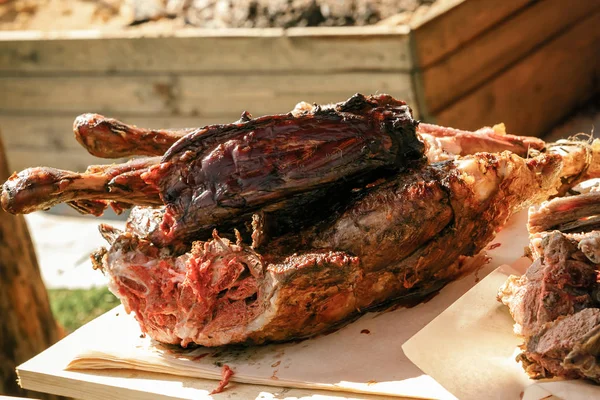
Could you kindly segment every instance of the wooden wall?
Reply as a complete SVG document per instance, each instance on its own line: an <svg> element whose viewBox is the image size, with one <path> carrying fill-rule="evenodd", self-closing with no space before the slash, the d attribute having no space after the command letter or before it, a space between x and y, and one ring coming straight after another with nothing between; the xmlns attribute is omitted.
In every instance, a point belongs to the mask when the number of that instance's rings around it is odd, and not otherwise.
<svg viewBox="0 0 600 400"><path fill-rule="evenodd" d="M563 0L519 1L501 2L508 14L491 29L487 29L459 46L451 39L445 39L437 52L426 52L430 44L416 28L417 41L415 62L420 65L417 72L417 96L422 117L443 125L460 127L464 129L476 129L481 126L504 122L509 131L524 135L541 136L600 90L600 1L574 0L567 5ZM458 17L458 7L444 16L448 22L438 25L438 36L464 37L465 21ZM477 20L496 16L495 0L480 0L481 11ZM434 35L433 28L427 28L427 36Z"/></svg>
<svg viewBox="0 0 600 400"><path fill-rule="evenodd" d="M243 110L247 110L255 116L289 111L300 101L326 103L342 101L355 93L390 93L412 104L414 100L410 70L411 63L407 28L370 27L363 29L267 29L219 31L186 31L174 36L112 38L108 36L70 38L69 34L60 36L20 33L0 40L0 125L8 148L11 167L17 170L34 165L50 165L61 168L82 169L88 164L101 162L80 149L72 136L72 123L77 114L95 112L145 127L191 127L237 120Z"/></svg>
<svg viewBox="0 0 600 400"><path fill-rule="evenodd" d="M510 132L529 135L541 135L600 90L600 1L572 0L567 7L563 0L444 0L409 26L387 27L200 30L192 29L163 35L128 32L105 33L91 32L37 33L33 32L0 32L0 128L4 136L11 168L17 170L38 164L80 170L90 163L102 163L79 148L71 133L72 120L83 112L96 112L144 127L190 127L235 121L244 109L256 116L289 111L299 101L325 103L342 101L355 93L389 93L408 102L420 119L465 129L505 122Z"/></svg>

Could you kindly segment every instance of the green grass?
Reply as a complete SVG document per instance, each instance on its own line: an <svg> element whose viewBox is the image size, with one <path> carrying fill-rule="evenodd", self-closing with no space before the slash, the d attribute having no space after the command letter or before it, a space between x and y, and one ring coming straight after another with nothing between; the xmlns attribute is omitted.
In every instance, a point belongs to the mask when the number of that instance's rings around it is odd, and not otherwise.
<svg viewBox="0 0 600 400"><path fill-rule="evenodd" d="M56 320L70 333L79 327L95 318L118 305L120 301L105 287L99 288L70 290L68 289L48 289L51 308Z"/></svg>

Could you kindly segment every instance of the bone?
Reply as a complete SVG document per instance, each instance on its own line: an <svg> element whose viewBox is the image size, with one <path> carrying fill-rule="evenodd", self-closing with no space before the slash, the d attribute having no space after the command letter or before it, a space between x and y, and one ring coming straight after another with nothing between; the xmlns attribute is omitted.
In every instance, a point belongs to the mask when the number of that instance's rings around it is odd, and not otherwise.
<svg viewBox="0 0 600 400"><path fill-rule="evenodd" d="M121 203L141 205L158 205L162 204L156 188L147 184L140 177L151 167L159 162L159 158L144 158L122 164L110 165L90 166L86 172L80 173L45 167L30 168L14 174L4 183L0 200L3 209L14 214L25 214L41 210L46 210L55 205L65 202L74 202L73 205L78 211L101 215L110 200ZM106 202L103 208L101 202Z"/></svg>
<svg viewBox="0 0 600 400"><path fill-rule="evenodd" d="M522 136L511 135L504 133L503 125L499 125L493 128L489 127L484 127L474 132L445 127L424 123L420 123L417 128L417 132L431 145L428 154L429 162L443 161L447 159L451 159L457 156L463 156L480 152L495 152L510 151L522 157L527 157L531 150L542 151L545 147L545 142L539 138Z"/></svg>
<svg viewBox="0 0 600 400"><path fill-rule="evenodd" d="M544 203L539 208L532 208L529 213L529 217L528 228L530 233L536 233L555 229L563 231L571 231L576 228L582 228L587 225L597 223L597 219L592 218L588 220L583 219L600 215L600 192L590 192L574 196L556 198Z"/></svg>
<svg viewBox="0 0 600 400"><path fill-rule="evenodd" d="M92 155L103 158L117 158L133 156L162 156L169 147L182 137L197 129L189 128L177 130L160 129L152 130L129 125L112 118L108 118L98 114L84 114L77 117L74 122L73 129L76 140Z"/></svg>

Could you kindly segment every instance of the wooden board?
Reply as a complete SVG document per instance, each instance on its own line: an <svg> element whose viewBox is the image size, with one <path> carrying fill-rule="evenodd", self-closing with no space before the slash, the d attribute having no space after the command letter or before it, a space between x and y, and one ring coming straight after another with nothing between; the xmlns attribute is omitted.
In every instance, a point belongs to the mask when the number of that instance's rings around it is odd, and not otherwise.
<svg viewBox="0 0 600 400"><path fill-rule="evenodd" d="M411 42L414 64L422 69L447 56L483 32L490 29L513 13L536 0L513 0L509 1L487 0L448 0L435 4L421 20L414 21L411 25Z"/></svg>
<svg viewBox="0 0 600 400"><path fill-rule="evenodd" d="M491 94L483 94L474 101L479 108L457 107L458 103L486 87L509 67L530 62L530 52L553 35L575 23L600 4L594 1L578 0L568 7L563 7L560 0L518 0L503 2L492 0L445 0L435 5L411 26L332 27L278 29L189 29L160 33L126 31L0 32L0 92L10 94L0 97L0 129L4 130L12 169L19 169L43 163L63 168L78 169L99 161L79 150L69 133L71 120L82 112L98 112L143 126L156 127L146 121L166 121L165 127L194 126L235 121L244 109L256 116L289 111L298 101L324 103L342 101L354 93L389 93L409 102L417 118L466 128L513 118L529 108L535 115L533 134L539 126L548 128L572 107L574 95L585 97L586 77L578 76L570 80L571 92L554 90L566 96L558 113L538 112L528 104L515 111L505 98L502 107L483 107ZM586 54L572 56L574 65L568 68L579 75L593 55L588 46ZM536 85L547 86L552 73L542 73ZM505 79L493 91L513 87L513 81ZM552 100L544 98L549 91L537 93L544 103ZM532 90L517 80L518 90Z"/></svg>
<svg viewBox="0 0 600 400"><path fill-rule="evenodd" d="M265 75L256 73L243 75L167 75L113 76L27 77L0 77L0 92L11 94L0 98L0 109L6 114L31 111L38 113L70 115L74 117L82 112L95 112L108 115L163 115L193 116L204 118L218 116L240 115L242 111L247 110L256 116L288 112L300 101L315 102L323 104L345 100L357 92L368 94L377 93L388 93L412 103L412 86L410 74L396 73L343 73L326 75L310 74L287 74Z"/></svg>
<svg viewBox="0 0 600 400"><path fill-rule="evenodd" d="M600 80L600 29L600 12L595 12L553 40L547 43L526 59L521 61L476 90L457 101L436 115L435 120L438 124L465 129L476 129L485 124L491 125L500 122L504 122L509 133L536 136L548 131L553 125L567 115L578 105L583 103L597 91Z"/></svg>
<svg viewBox="0 0 600 400"><path fill-rule="evenodd" d="M576 24L600 8L600 1L575 0L566 8L563 0L545 0L522 9L512 17L500 23L492 30L487 31L458 49L450 56L442 59L423 70L419 76L423 90L424 102L427 106L427 112L434 115L459 97L484 83L499 72L518 61L524 59L537 47ZM573 54L574 59L578 56Z"/></svg>
<svg viewBox="0 0 600 400"><path fill-rule="evenodd" d="M335 71L382 70L409 71L412 64L408 43L408 27L372 27L341 28L263 29L225 29L221 30L189 29L173 32L166 36L118 31L113 34L86 31L53 33L23 32L0 32L0 74L42 73L63 74L99 72L103 73L126 72L134 73L183 72L223 73L227 72L256 71L274 72L279 71Z"/></svg>

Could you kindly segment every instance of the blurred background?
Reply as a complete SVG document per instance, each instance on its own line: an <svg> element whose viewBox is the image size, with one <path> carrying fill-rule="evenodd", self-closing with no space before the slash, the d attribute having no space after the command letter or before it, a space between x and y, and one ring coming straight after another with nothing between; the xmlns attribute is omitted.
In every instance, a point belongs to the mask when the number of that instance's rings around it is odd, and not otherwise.
<svg viewBox="0 0 600 400"><path fill-rule="evenodd" d="M288 112L299 102L326 103L343 101L358 91L364 94L388 93L407 102L420 120L468 130L504 122L509 133L542 137L549 141L600 128L600 1L572 0L567 8L563 0L237 0L0 0L0 135L9 172L42 165L81 171L91 164L107 162L87 154L73 138L72 123L76 116L90 111L148 128L181 128L236 121L244 110L255 116ZM50 307L63 335L119 303L106 289L103 274L91 269L88 253L103 244L96 230L97 218L82 217L67 207L58 206L49 211L26 216L44 284L49 290ZM126 215L107 214L103 218L121 226ZM0 221L9 217L0 210Z"/></svg>

